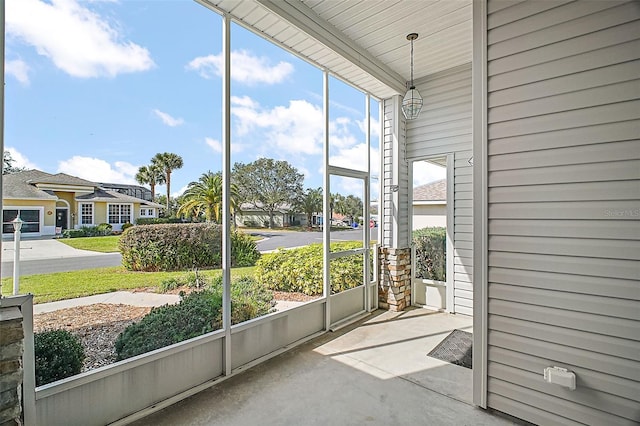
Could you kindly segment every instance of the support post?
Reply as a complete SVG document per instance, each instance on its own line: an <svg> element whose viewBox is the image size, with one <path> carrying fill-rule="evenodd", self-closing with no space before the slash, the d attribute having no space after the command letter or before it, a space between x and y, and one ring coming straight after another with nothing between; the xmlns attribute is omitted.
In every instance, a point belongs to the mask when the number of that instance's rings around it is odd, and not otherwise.
<svg viewBox="0 0 640 426"><path fill-rule="evenodd" d="M20 271L20 246L21 232L19 228L14 231L14 257L13 280L13 296L18 295L19 291Z"/></svg>
<svg viewBox="0 0 640 426"><path fill-rule="evenodd" d="M324 133L323 156L324 173L323 190L323 296L325 299L325 330L329 332L331 324L330 298L331 294L330 271L330 261L329 257L330 251L330 234L331 226L330 195L329 152L329 75L327 70L323 70L323 119Z"/></svg>

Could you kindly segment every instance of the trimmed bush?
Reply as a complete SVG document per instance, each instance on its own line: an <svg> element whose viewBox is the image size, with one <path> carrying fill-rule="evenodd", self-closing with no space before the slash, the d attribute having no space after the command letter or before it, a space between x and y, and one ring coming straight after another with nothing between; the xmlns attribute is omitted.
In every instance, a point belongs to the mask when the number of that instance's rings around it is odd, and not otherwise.
<svg viewBox="0 0 640 426"><path fill-rule="evenodd" d="M35 365L36 386L40 386L75 375L81 372L83 362L85 358L85 354L79 338L75 336L68 331L60 329L41 332L34 335Z"/></svg>
<svg viewBox="0 0 640 426"><path fill-rule="evenodd" d="M292 292L299 292L309 295L318 295L323 293L323 253L322 244L318 243L296 249L280 249L275 252L263 255L257 263L255 273L256 280L273 290ZM331 260L330 265L330 277L333 294L362 284L363 255L358 254ZM331 243L331 251L343 251L362 247L360 242Z"/></svg>
<svg viewBox="0 0 640 426"><path fill-rule="evenodd" d="M166 218L140 218L136 219L135 224L138 225L142 225L163 224L170 224L183 223L188 222L183 219L174 217L170 218Z"/></svg>
<svg viewBox="0 0 640 426"><path fill-rule="evenodd" d="M222 288L221 278L215 280L213 284L207 289L184 295L179 303L175 305L166 305L152 309L142 320L127 327L118 337L115 343L116 359L121 360L167 346L220 329L222 325ZM233 282L231 287L232 323L236 324L271 312L275 304L272 293L249 277L244 277Z"/></svg>
<svg viewBox="0 0 640 426"><path fill-rule="evenodd" d="M133 227L124 232L119 242L123 265L129 270L142 271L164 271L187 270L194 268L219 268L221 264L221 227L215 224L207 223L187 223L183 224L164 224ZM231 254L232 266L252 266L260 255L253 240L249 236L239 233L233 233L231 239Z"/></svg>
<svg viewBox="0 0 640 426"><path fill-rule="evenodd" d="M105 223L103 223L96 226L83 226L78 229L67 229L63 231L62 236L65 238L94 237L97 236L106 236L112 234L112 225Z"/></svg>
<svg viewBox="0 0 640 426"><path fill-rule="evenodd" d="M441 281L446 281L446 228L442 227L428 227L413 232L413 242L415 247L416 259L415 265L416 269L416 277L426 279Z"/></svg>
<svg viewBox="0 0 640 426"><path fill-rule="evenodd" d="M142 271L163 271L188 270L194 267L220 267L221 261L221 229L219 225L201 223L199 224L164 224L132 227L125 231L119 241L119 247L122 254L123 265L129 270Z"/></svg>
<svg viewBox="0 0 640 426"><path fill-rule="evenodd" d="M132 223L126 222L128 223L124 223L121 227L122 232L123 232L130 228L134 226Z"/></svg>

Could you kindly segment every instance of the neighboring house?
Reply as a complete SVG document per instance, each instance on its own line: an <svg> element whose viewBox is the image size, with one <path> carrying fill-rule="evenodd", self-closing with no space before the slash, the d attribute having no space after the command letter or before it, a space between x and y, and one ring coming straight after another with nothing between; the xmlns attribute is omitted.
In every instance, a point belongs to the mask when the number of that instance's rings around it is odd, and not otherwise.
<svg viewBox="0 0 640 426"><path fill-rule="evenodd" d="M120 230L123 224L128 222L133 223L138 217L157 217L158 210L162 205L113 191L103 189L96 183L63 173L51 174L37 170L29 170L6 175L3 178L3 235L13 233L12 221L19 215L23 222L22 233L32 235L54 235L65 229L108 223L112 225L114 230Z"/></svg>
<svg viewBox="0 0 640 426"><path fill-rule="evenodd" d="M260 207L250 203L243 203L241 207L240 211L235 214L235 224L240 227L269 227L269 213ZM306 214L293 211L290 205L282 205L277 208L273 215L273 227L306 226Z"/></svg>
<svg viewBox="0 0 640 426"><path fill-rule="evenodd" d="M427 227L446 227L447 206L446 197L446 179L436 181L413 188L413 205L412 226L413 230L420 229Z"/></svg>
<svg viewBox="0 0 640 426"><path fill-rule="evenodd" d="M124 184L112 183L106 183L98 182L97 185L101 188L105 190L115 191L126 195L148 201L153 201L151 190L145 187L137 185Z"/></svg>

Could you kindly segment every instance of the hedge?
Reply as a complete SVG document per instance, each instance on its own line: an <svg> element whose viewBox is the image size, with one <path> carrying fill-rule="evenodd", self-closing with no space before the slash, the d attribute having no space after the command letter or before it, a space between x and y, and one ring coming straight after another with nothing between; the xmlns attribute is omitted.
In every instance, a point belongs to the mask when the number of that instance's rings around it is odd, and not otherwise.
<svg viewBox="0 0 640 426"><path fill-rule="evenodd" d="M106 223L102 223L96 226L83 226L77 229L67 229L63 231L62 236L65 238L94 237L97 236L106 236L112 234L112 225Z"/></svg>
<svg viewBox="0 0 640 426"><path fill-rule="evenodd" d="M122 263L125 268L136 271L164 271L187 270L195 267L202 268L219 268L221 264L221 226L209 223L186 223L184 224L163 224L143 226L136 226L126 230L119 241L119 247L122 254ZM231 256L232 266L250 266L254 264L260 255L253 240L247 235L240 233L232 233L232 239Z"/></svg>
<svg viewBox="0 0 640 426"><path fill-rule="evenodd" d="M35 372L36 386L40 386L78 374L81 372L85 354L79 338L70 333L69 331L60 329L56 330L50 330L34 334Z"/></svg>
<svg viewBox="0 0 640 426"><path fill-rule="evenodd" d="M167 346L220 329L222 325L222 278L215 280L208 288L182 297L181 301L175 305L167 305L154 308L142 320L127 327L118 337L115 343L116 359L121 360ZM276 304L272 293L249 277L242 277L231 283L231 314L232 324L238 323L270 313Z"/></svg>
<svg viewBox="0 0 640 426"><path fill-rule="evenodd" d="M413 242L415 247L416 259L415 263L416 273L416 277L426 279L441 281L446 281L446 228L442 227L428 227L413 232Z"/></svg>
<svg viewBox="0 0 640 426"><path fill-rule="evenodd" d="M136 225L141 225L162 224L167 224L184 223L185 220L178 218L138 218L135 222Z"/></svg>
<svg viewBox="0 0 640 426"><path fill-rule="evenodd" d="M255 277L258 281L273 290L291 292L298 292L310 295L318 295L323 293L323 246L321 242L303 247L291 249L280 249L275 252L263 255L256 264ZM363 284L363 255L357 254L331 260L330 265L330 278L333 294ZM331 243L331 251L343 251L362 247L360 242ZM373 259L370 258L372 266Z"/></svg>

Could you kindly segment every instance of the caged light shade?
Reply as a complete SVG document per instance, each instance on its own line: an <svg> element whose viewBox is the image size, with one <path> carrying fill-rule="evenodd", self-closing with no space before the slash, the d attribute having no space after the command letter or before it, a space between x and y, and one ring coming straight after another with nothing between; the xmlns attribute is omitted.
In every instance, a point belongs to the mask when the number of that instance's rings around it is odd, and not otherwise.
<svg viewBox="0 0 640 426"><path fill-rule="evenodd" d="M418 38L418 33L411 33L406 37L411 43L411 82L410 87L403 99L402 104L402 110L404 115L407 120L412 120L417 118L423 105L423 99L418 91L415 87L413 81L413 41Z"/></svg>

